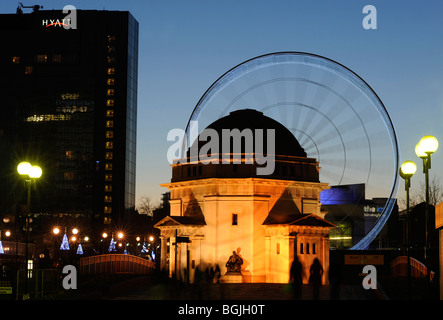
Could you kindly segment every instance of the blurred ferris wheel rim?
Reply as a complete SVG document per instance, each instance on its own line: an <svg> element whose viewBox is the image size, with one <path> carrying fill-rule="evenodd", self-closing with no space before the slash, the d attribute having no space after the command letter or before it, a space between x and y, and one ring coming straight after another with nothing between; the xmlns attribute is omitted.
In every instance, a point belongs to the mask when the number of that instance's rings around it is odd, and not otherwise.
<svg viewBox="0 0 443 320"><path fill-rule="evenodd" d="M391 185L386 192L387 200L382 213L373 227L352 249L364 249L377 236L386 222L393 208L398 184L399 153L397 139L393 123L381 99L365 80L352 70L337 61L312 53L292 51L284 51L260 55L238 64L223 74L204 92L192 112L185 129L189 141L189 135L193 121L198 123L202 118L209 119L208 124L226 115L237 108L236 104L250 103L253 99L262 101L256 97L252 99L253 94L269 100L264 105L256 106L247 105L243 107L272 112L280 108L280 119L285 120L295 118L287 115L289 109L297 107L299 119L304 113L306 118L313 119L328 125L330 129L329 134L335 138L336 144L323 149L324 154L320 154L321 144L316 142L313 132L320 132L323 128L307 132L306 128L294 127L284 123L293 132L297 139L304 138L310 145L315 157L319 160L322 155L323 165L329 161L332 169L334 161L339 162L342 167L333 169L336 176L334 183L339 186L351 174L344 172L354 165L354 173L363 160L365 175L359 178L368 185L374 185L373 178L380 171L379 175L392 175ZM345 125L335 123L337 115L329 110L325 111L311 102L302 101L308 91L320 92L324 100L331 97L340 102L341 107L350 119L344 119L349 123L353 123L354 129L344 129ZM295 84L304 86L305 92L301 88L299 97L288 100L285 86L291 86ZM388 174L373 167L376 161L387 163L391 169ZM352 99L365 99L366 109L360 109L352 103ZM369 130L366 122L377 122L377 126L383 133ZM326 149L335 149L335 155L325 156ZM385 153L392 153L386 158L380 159L380 149ZM365 160L357 159L356 152L364 154ZM269 99L271 89L280 93ZM351 131L356 128L360 131L355 135L345 131ZM391 145L377 146L381 141L386 143L389 141ZM330 170L321 166L325 173ZM337 82L340 89L333 88ZM311 98L318 99L314 92ZM220 104L221 96L225 99ZM305 68L302 71L294 68ZM352 146L358 142L360 146ZM217 105L216 110L212 105Z"/></svg>

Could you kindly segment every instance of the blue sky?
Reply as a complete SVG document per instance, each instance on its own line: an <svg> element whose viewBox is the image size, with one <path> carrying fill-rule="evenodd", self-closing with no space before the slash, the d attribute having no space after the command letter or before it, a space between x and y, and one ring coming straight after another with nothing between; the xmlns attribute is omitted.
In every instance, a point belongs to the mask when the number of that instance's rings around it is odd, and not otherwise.
<svg viewBox="0 0 443 320"><path fill-rule="evenodd" d="M229 69L248 59L264 54L281 51L298 51L314 53L334 60L351 69L366 81L382 100L394 124L399 142L401 161L412 159L418 166L418 171L412 182L413 188L417 188L423 179L420 160L415 156L414 147L421 137L428 134L436 136L441 142L442 146L433 156L431 174L443 179L443 28L441 24L442 3L435 1L403 1L314 0L308 1L266 0L216 0L146 0L106 1L102 0L30 1L24 0L24 5L40 4L44 6L44 10L61 9L69 3L79 9L86 9L130 11L139 22L139 71L137 161L137 201L144 195L156 200L166 191L160 184L170 181L171 171L166 155L171 143L166 140L169 129L184 128L194 107L209 86ZM377 8L377 30L366 30L362 27L363 7L370 4ZM0 13L15 13L17 1L3 0L0 4ZM401 183L399 196L404 190Z"/></svg>

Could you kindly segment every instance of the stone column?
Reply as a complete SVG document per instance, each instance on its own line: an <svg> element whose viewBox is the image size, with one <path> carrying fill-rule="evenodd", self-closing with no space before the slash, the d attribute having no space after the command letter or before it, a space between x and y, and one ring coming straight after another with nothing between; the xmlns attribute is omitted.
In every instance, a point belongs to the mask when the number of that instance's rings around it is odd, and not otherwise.
<svg viewBox="0 0 443 320"><path fill-rule="evenodd" d="M266 282L272 282L273 278L271 274L271 256L270 249L271 237L268 235L266 235L265 238L265 270Z"/></svg>
<svg viewBox="0 0 443 320"><path fill-rule="evenodd" d="M170 239L170 245L169 264L169 277L171 277L175 274L176 268L176 248L177 250L176 242L176 238L175 236L171 236ZM177 257L178 259L178 254Z"/></svg>
<svg viewBox="0 0 443 320"><path fill-rule="evenodd" d="M160 236L161 242L161 250L160 254L161 256L160 267L160 271L165 271L167 264L167 238L164 236Z"/></svg>
<svg viewBox="0 0 443 320"><path fill-rule="evenodd" d="M329 236L327 233L326 235L322 235L321 240L321 247L323 260L324 270L324 284L329 284Z"/></svg>

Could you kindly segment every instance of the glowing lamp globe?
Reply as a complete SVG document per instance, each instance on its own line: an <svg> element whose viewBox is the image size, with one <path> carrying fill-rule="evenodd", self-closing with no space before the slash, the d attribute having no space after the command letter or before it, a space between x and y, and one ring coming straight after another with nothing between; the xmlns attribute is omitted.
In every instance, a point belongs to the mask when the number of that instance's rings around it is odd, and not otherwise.
<svg viewBox="0 0 443 320"><path fill-rule="evenodd" d="M20 175L27 175L31 172L32 166L29 162L22 162L17 166L17 170Z"/></svg>
<svg viewBox="0 0 443 320"><path fill-rule="evenodd" d="M438 140L433 136L427 135L421 139L419 143L421 146L422 151L426 153L427 154L431 154L435 152L438 148Z"/></svg>
<svg viewBox="0 0 443 320"><path fill-rule="evenodd" d="M416 155L420 158L426 158L427 156L427 155L423 148L423 145L420 144L420 142L416 144L415 151Z"/></svg>
<svg viewBox="0 0 443 320"><path fill-rule="evenodd" d="M402 175L410 177L411 176L415 173L417 168L414 162L410 161L405 161L401 166L400 170Z"/></svg>
<svg viewBox="0 0 443 320"><path fill-rule="evenodd" d="M32 166L30 171L28 175L29 175L30 178L40 178L42 174L42 169L38 166Z"/></svg>

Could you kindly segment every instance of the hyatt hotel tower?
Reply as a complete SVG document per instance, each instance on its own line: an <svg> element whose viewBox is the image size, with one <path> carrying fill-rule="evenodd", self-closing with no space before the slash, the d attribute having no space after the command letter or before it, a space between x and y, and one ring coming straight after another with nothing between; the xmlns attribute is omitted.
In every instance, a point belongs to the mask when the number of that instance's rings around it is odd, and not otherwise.
<svg viewBox="0 0 443 320"><path fill-rule="evenodd" d="M25 161L37 164L42 168L43 174L31 188L31 215L84 217L101 225L110 226L123 220L127 211L134 210L135 198L138 35L138 23L129 12L84 10L35 10L31 13L19 12L15 14L1 14L0 87L1 92L0 109L0 216L20 216L26 209L26 188L17 171L18 162Z"/></svg>

